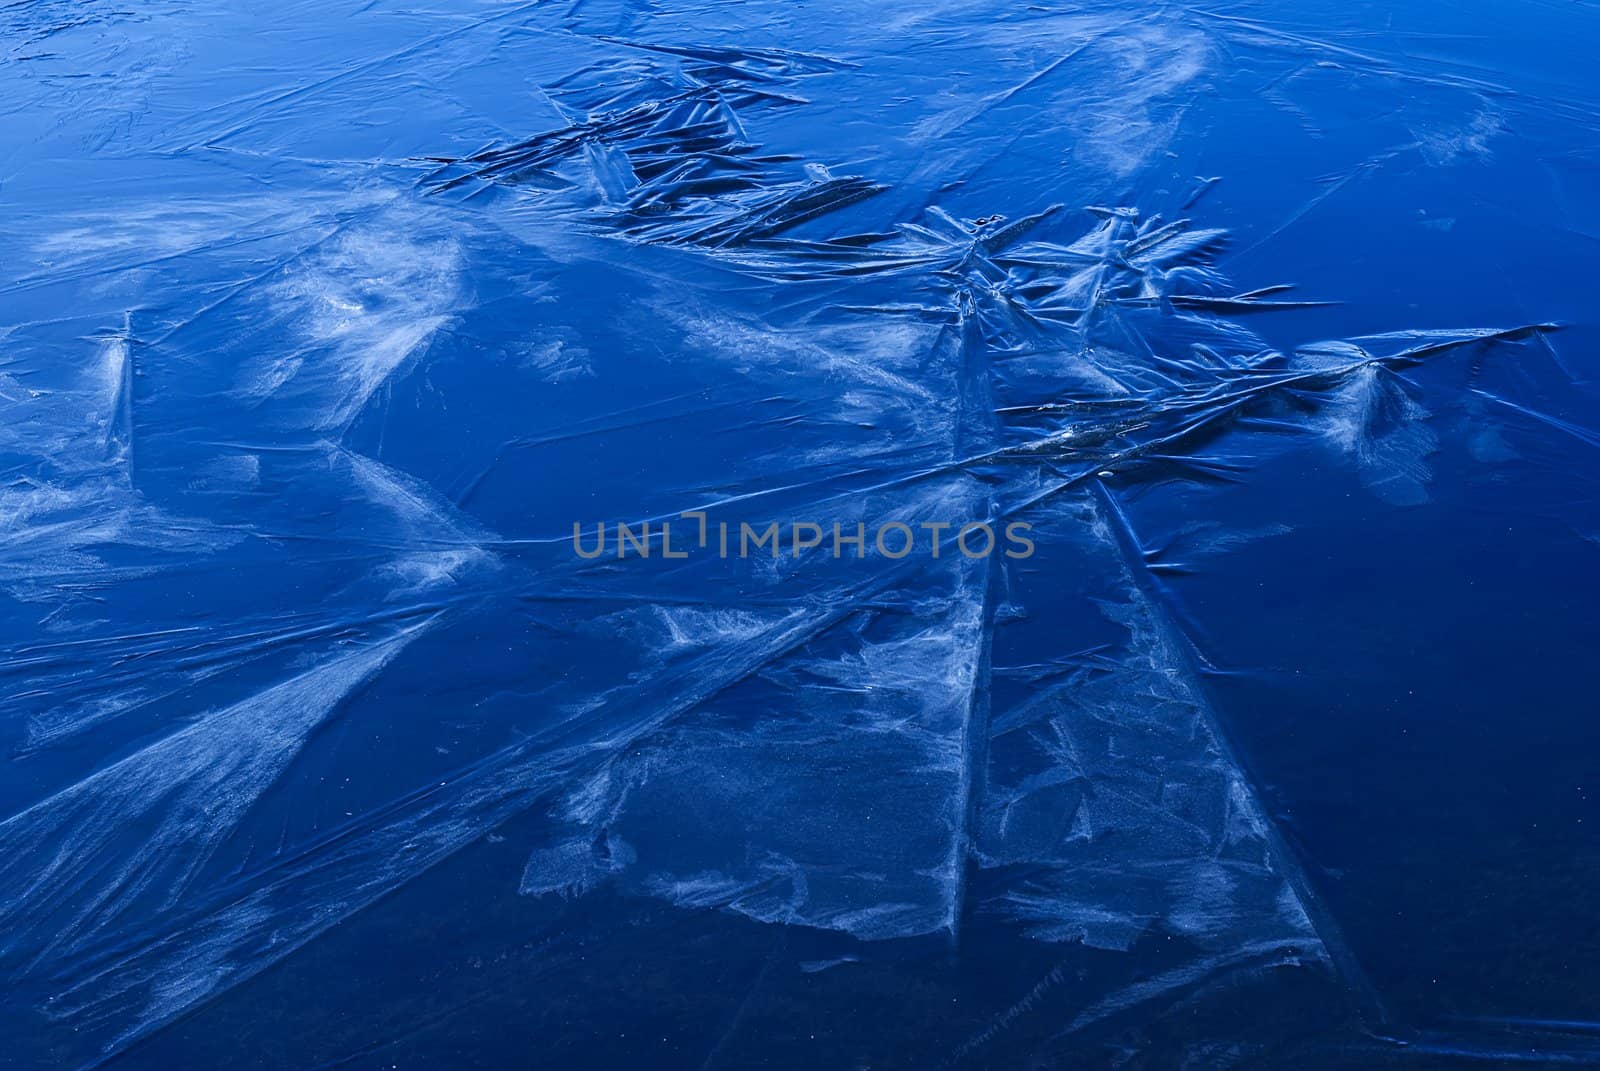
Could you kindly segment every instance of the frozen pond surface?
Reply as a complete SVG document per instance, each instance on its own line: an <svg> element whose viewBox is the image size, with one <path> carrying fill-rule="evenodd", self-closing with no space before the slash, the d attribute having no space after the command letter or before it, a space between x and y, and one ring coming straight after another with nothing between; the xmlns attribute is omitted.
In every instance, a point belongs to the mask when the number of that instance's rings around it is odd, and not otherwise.
<svg viewBox="0 0 1600 1071"><path fill-rule="evenodd" d="M1600 931L1596 931L1600 548L1598 8L1587 2L1116 4L649 2L239 5L28 1L0 9L0 980L0 1061L19 1068L1340 1068L1600 1064ZM577 554L572 527L652 525L651 555ZM1029 539L968 555L956 534L975 521ZM740 554L741 527L773 524L785 545Z"/></svg>

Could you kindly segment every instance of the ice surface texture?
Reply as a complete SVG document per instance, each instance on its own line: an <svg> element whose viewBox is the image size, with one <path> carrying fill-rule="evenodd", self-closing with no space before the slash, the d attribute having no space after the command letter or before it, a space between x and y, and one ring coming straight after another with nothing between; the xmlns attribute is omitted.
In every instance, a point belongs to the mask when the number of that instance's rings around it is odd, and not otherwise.
<svg viewBox="0 0 1600 1071"><path fill-rule="evenodd" d="M1593 244L1600 235L1592 63L1600 18L1588 5L1050 6L792 3L292 4L257 14L178 0L90 3L4 10L0 344L0 743L0 1060L18 1067L1424 1067L1521 1061L1600 1063L1600 951L1580 895L1600 873L1586 830L1596 576ZM719 525L815 524L823 544L800 552L717 555ZM652 524L650 557L575 554L572 524ZM956 527L1028 525L1030 556L962 554ZM871 532L892 521L923 535L904 558L873 552ZM834 555L831 534L861 525L868 553Z"/></svg>

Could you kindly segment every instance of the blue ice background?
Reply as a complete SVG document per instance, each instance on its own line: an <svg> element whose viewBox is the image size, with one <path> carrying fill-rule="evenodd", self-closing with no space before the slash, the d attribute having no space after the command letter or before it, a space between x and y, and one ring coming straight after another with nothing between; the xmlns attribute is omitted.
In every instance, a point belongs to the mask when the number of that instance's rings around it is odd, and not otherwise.
<svg viewBox="0 0 1600 1071"><path fill-rule="evenodd" d="M1 9L0 632L6 777L0 780L0 1061L32 1067L610 1067L1437 1066L1600 1062L1600 935L1594 928L1596 481L1597 10L1590 3L1110 5L584 3L292 4L256 13L197 3L28 3ZM1027 519L1040 547L1030 560L579 561L568 543L572 521L661 519L697 507L736 522Z"/></svg>

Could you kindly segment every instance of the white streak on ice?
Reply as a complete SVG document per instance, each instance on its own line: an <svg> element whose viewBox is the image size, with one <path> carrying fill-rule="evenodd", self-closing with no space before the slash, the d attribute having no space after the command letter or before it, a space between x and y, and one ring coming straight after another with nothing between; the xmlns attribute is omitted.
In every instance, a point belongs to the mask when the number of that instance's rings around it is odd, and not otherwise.
<svg viewBox="0 0 1600 1071"><path fill-rule="evenodd" d="M0 823L0 964L9 975L60 965L102 941L116 941L128 919L151 919L180 905L212 855L303 747L309 735L338 709L340 703L414 639L424 625L331 659L228 708L216 712L104 768Z"/></svg>

